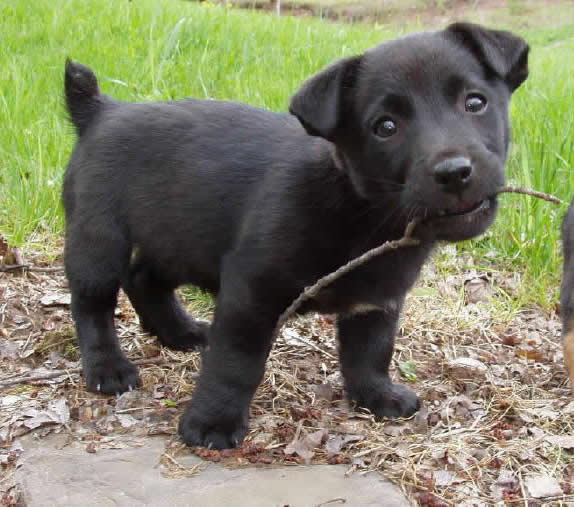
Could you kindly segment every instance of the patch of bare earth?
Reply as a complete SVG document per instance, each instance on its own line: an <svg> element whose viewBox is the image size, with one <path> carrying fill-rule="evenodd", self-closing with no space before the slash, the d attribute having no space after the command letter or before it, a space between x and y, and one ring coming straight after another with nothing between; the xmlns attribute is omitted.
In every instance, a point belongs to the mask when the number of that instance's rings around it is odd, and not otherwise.
<svg viewBox="0 0 574 507"><path fill-rule="evenodd" d="M192 392L201 359L197 353L176 353L158 346L154 338L141 332L133 311L123 296L115 316L122 345L132 359L146 361L141 370L144 388L115 398L86 393L78 370L80 363L69 313L69 299L63 272L0 271L0 506L17 504L19 492L13 476L22 451L17 437L32 432L38 440L50 432L64 433L70 441L82 442L88 454L102 449L144 445L151 435L172 434L160 463L166 476L185 478L201 472L200 467L189 471L177 459L186 452L233 467L312 463L348 464L350 473L380 472L400 486L414 503L422 505L477 505L494 504L553 505L574 500L574 400L570 391L561 353L558 316L528 307L511 313L500 311L501 301L513 300L520 280L519 275L499 272L479 272L467 268L473 261L456 255L452 247L443 247L439 268L431 263L408 300L396 346L393 373L396 381L407 383L421 396L424 408L410 420L376 422L367 411L353 410L345 399L339 370L332 317L315 315L293 320L284 328L272 352L265 378L251 406L251 432L240 449L220 451L186 448L176 436L176 422ZM67 369L69 373L38 381L14 382L23 375L45 376L55 370Z"/></svg>
<svg viewBox="0 0 574 507"><path fill-rule="evenodd" d="M386 24L398 27L411 25L415 23L426 27L441 26L455 21L466 20L496 26L512 26L516 28L523 28L561 25L569 22L574 4L573 0L410 0L255 0L240 0L231 3L241 8L261 10L295 16L313 16L337 22ZM212 3L230 4L225 0L216 0Z"/></svg>

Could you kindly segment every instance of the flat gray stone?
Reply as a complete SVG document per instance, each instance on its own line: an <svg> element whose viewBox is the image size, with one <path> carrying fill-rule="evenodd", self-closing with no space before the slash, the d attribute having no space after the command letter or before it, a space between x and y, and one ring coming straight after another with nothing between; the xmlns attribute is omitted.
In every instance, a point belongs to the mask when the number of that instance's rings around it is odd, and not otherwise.
<svg viewBox="0 0 574 507"><path fill-rule="evenodd" d="M176 479L162 476L158 461L164 450L165 440L158 438L147 439L144 447L118 449L103 449L94 454L86 452L85 448L68 446L61 449L62 438L39 440L28 438L22 442L24 449L17 475L27 506L99 505L131 506L142 505L158 506L257 507L308 507L344 505L348 507L361 506L409 506L408 502L398 488L374 473L364 475L354 474L344 477L348 467L323 465L228 469L217 464L202 462L205 466L196 476ZM178 457L178 461L186 466L201 462L197 457Z"/></svg>

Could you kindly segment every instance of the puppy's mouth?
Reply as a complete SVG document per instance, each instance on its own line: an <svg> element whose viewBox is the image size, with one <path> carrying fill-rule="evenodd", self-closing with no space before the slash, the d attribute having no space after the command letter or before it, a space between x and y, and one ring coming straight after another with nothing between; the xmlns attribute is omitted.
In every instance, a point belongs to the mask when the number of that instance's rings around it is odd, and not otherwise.
<svg viewBox="0 0 574 507"><path fill-rule="evenodd" d="M495 196L473 202L463 201L452 207L435 210L423 220L422 226L435 240L454 241L459 241L466 240L484 233L494 220L498 206L497 200Z"/></svg>
<svg viewBox="0 0 574 507"><path fill-rule="evenodd" d="M475 203L462 202L453 208L447 208L436 211L436 217L457 217L472 216L487 210L491 207L495 198L487 198Z"/></svg>

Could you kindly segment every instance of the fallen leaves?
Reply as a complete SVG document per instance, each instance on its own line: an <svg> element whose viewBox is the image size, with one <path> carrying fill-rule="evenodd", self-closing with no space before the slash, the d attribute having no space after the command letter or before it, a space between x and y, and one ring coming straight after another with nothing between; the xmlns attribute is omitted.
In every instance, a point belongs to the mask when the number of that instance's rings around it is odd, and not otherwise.
<svg viewBox="0 0 574 507"><path fill-rule="evenodd" d="M71 302L71 293L50 293L52 294L47 294L43 296L40 300L40 304L45 307L60 306L70 306Z"/></svg>
<svg viewBox="0 0 574 507"><path fill-rule="evenodd" d="M487 300L495 299L501 290L508 294L519 280L513 273L511 284L498 272L442 275L438 270L427 269L429 278L409 298L397 342L394 382L405 378L422 399L423 407L411 420L377 421L371 414L351 408L346 400L338 362L333 316L296 318L285 327L272 352L264 382L256 394L250 418L251 433L240 449L218 451L201 448L180 450L168 448L160 466L163 474L193 474L178 453L190 453L229 466L265 466L284 463L324 463L349 465L349 471L380 472L399 484L422 505L459 505L471 498L482 504L524 502L535 495L557 492L556 482L564 494L573 494L567 484L574 482L573 450L574 404L570 396L559 343L560 323L556 317L532 308L499 320ZM0 396L0 472L13 468L20 454L12 449L19 431L34 431L37 436L64 428L71 438L80 439L87 453L96 453L103 448L119 448L156 434L175 436L178 417L192 392L199 361L197 354L176 353L157 346L156 339L140 333L134 313L123 298L116 319L124 350L133 358L157 357L160 363L140 365L144 388L115 398L86 393L78 375L62 375L30 384L13 385ZM12 276L12 272L0 274L0 325L0 382L29 372L38 375L54 373L54 368L77 368L77 346L69 314L67 290L61 274ZM461 264L461 258L452 247L452 266ZM555 478L551 489L541 476ZM57 399L66 403L56 408L49 403ZM532 481L534 494L525 486L527 480Z"/></svg>
<svg viewBox="0 0 574 507"><path fill-rule="evenodd" d="M342 451L349 443L358 442L364 439L364 436L360 435L356 435L348 434L344 435L338 434L329 437L326 444L326 448L328 455L336 454Z"/></svg>
<svg viewBox="0 0 574 507"><path fill-rule="evenodd" d="M464 291L467 304L474 304L484 302L488 302L490 299L492 290L489 284L486 276L482 275L483 276L474 276L464 281Z"/></svg>
<svg viewBox="0 0 574 507"><path fill-rule="evenodd" d="M470 380L477 382L485 379L488 369L488 367L482 362L476 359L469 357L461 357L454 359L448 363L448 369L453 377L459 380Z"/></svg>
<svg viewBox="0 0 574 507"><path fill-rule="evenodd" d="M328 434L326 430L319 430L309 434L302 428L302 424L300 424L293 440L285 447L284 452L287 456L296 454L302 458L304 464L309 464L314 455L314 450L327 439Z"/></svg>
<svg viewBox="0 0 574 507"><path fill-rule="evenodd" d="M564 449L569 450L574 450L574 435L549 435L545 437L546 441L554 446Z"/></svg>
<svg viewBox="0 0 574 507"><path fill-rule="evenodd" d="M66 399L56 399L48 402L46 409L39 409L31 408L23 409L12 423L12 437L19 436L26 433L31 430L45 426L60 425L66 425L70 419L70 411Z"/></svg>

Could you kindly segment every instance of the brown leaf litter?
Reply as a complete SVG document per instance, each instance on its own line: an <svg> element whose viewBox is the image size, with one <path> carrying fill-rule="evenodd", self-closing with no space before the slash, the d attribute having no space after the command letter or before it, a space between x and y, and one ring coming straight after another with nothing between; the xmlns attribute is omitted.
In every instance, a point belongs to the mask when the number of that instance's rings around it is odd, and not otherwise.
<svg viewBox="0 0 574 507"><path fill-rule="evenodd" d="M472 260L457 254L455 247L444 247L437 261L447 271L428 265L419 284L409 296L397 339L393 374L396 381L406 383L420 395L424 408L410 420L376 421L368 412L350 407L343 394L332 316L311 316L295 319L284 327L269 358L265 378L251 406L250 433L240 449L219 451L182 446L176 435L176 422L191 394L200 359L197 353L174 352L158 346L156 340L140 331L135 314L123 296L115 316L122 346L130 358L154 362L140 366L144 388L115 398L85 392L79 373L80 363L67 301L67 286L62 273L20 271L0 272L0 384L32 372L37 376L65 368L67 375L11 385L0 392L0 506L17 502L17 488L12 479L21 451L17 437L32 431L38 439L50 432L64 432L71 441L80 441L91 455L105 448L142 446L151 435L171 435L158 465L166 476L185 478L201 472L201 467L184 467L177 458L189 452L230 467L315 463L347 464L350 473L380 472L401 487L413 503L421 505L489 505L493 504L556 505L574 501L574 402L570 393L560 343L559 317L532 307L508 312L500 309L520 282L520 274L471 270Z"/></svg>

